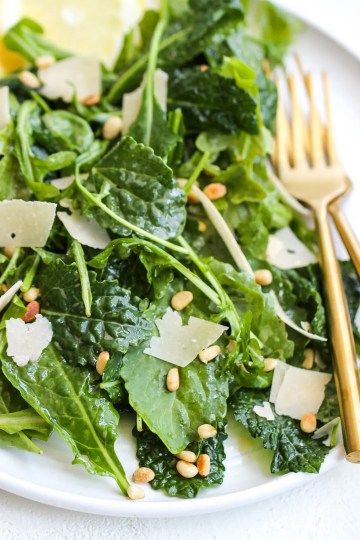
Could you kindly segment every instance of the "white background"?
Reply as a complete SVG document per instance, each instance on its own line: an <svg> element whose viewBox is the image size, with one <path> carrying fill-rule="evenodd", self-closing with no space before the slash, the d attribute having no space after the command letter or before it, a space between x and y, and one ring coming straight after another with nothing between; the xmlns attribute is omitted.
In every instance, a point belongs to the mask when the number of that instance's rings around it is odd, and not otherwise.
<svg viewBox="0 0 360 540"><path fill-rule="evenodd" d="M298 539L354 540L360 538L360 466L343 463L332 471L297 490L275 498L236 510L197 517L146 520L114 518L88 515L53 508L29 501L0 491L0 539L76 539L122 539L133 540L146 538L150 540L175 539L261 539L294 540ZM360 18L360 0L278 0L279 4L290 6L306 18L338 38L347 48L360 56L360 43L358 26Z"/></svg>

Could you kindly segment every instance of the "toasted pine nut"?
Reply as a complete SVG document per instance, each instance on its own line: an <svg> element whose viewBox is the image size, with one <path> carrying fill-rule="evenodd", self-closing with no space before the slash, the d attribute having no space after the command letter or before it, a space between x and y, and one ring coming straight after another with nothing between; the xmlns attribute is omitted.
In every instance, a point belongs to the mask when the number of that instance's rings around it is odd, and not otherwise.
<svg viewBox="0 0 360 540"><path fill-rule="evenodd" d="M134 471L133 476L132 478L134 482L139 483L147 483L153 480L155 476L155 474L153 470L147 467L140 467Z"/></svg>
<svg viewBox="0 0 360 540"><path fill-rule="evenodd" d="M195 463L197 458L195 453L191 451L187 450L185 450L176 455L176 456L178 459L189 463Z"/></svg>
<svg viewBox="0 0 360 540"><path fill-rule="evenodd" d="M259 269L254 272L254 275L256 283L262 286L266 286L271 284L273 280L273 277L271 272L267 269Z"/></svg>
<svg viewBox="0 0 360 540"><path fill-rule="evenodd" d="M168 391L173 392L174 392L179 389L180 384L179 375L179 371L177 367L174 367L169 370L167 374L166 383Z"/></svg>
<svg viewBox="0 0 360 540"><path fill-rule="evenodd" d="M237 344L236 340L230 340L226 347L226 349L230 352L234 352L236 350Z"/></svg>
<svg viewBox="0 0 360 540"><path fill-rule="evenodd" d="M31 72L26 70L23 71L18 74L18 77L21 83L29 88L34 89L41 87L41 83L37 76Z"/></svg>
<svg viewBox="0 0 360 540"><path fill-rule="evenodd" d="M6 246L3 248L3 252L6 257L11 258L17 248L15 247L17 246Z"/></svg>
<svg viewBox="0 0 360 540"><path fill-rule="evenodd" d="M315 414L311 413L305 413L302 417L300 421L300 427L303 432L307 433L311 433L315 431L316 430L317 420Z"/></svg>
<svg viewBox="0 0 360 540"><path fill-rule="evenodd" d="M203 424L198 427L198 434L200 438L205 439L213 437L217 434L217 431L212 425L208 424Z"/></svg>
<svg viewBox="0 0 360 540"><path fill-rule="evenodd" d="M101 98L99 95L95 94L92 94L86 97L82 100L82 104L86 105L87 106L91 106L96 104L99 103L99 102Z"/></svg>
<svg viewBox="0 0 360 540"><path fill-rule="evenodd" d="M207 64L201 64L199 67L199 68L201 72L205 72L208 71L209 67Z"/></svg>
<svg viewBox="0 0 360 540"><path fill-rule="evenodd" d="M193 298L193 292L189 291L184 290L186 291L181 291L177 293L172 297L171 301L171 305L174 310L179 311L183 310L186 307L192 302Z"/></svg>
<svg viewBox="0 0 360 540"><path fill-rule="evenodd" d="M227 191L227 189L225 185L220 183L215 182L207 185L203 190L204 194L211 200L216 200L222 198L226 195Z"/></svg>
<svg viewBox="0 0 360 540"><path fill-rule="evenodd" d="M196 462L198 470L198 474L203 477L207 477L210 472L210 464L211 466L210 457L206 454L200 454Z"/></svg>
<svg viewBox="0 0 360 540"><path fill-rule="evenodd" d="M38 301L32 301L27 304L25 313L22 317L23 322L30 322L34 320L37 314L39 314L40 310L40 305Z"/></svg>
<svg viewBox="0 0 360 540"><path fill-rule="evenodd" d="M33 301L37 299L40 293L40 291L39 289L35 287L31 287L29 290L23 293L23 297L24 301L28 303Z"/></svg>
<svg viewBox="0 0 360 540"><path fill-rule="evenodd" d="M194 192L190 191L187 195L187 200L188 204L198 204L200 202L198 197L197 196Z"/></svg>
<svg viewBox="0 0 360 540"><path fill-rule="evenodd" d="M273 371L275 368L278 361L277 359L271 358L265 358L264 361L264 371L266 372Z"/></svg>
<svg viewBox="0 0 360 540"><path fill-rule="evenodd" d="M134 485L130 485L127 490L127 494L130 499L135 500L143 499L145 496L145 494L143 490L138 486Z"/></svg>
<svg viewBox="0 0 360 540"><path fill-rule="evenodd" d="M51 66L55 63L55 58L51 55L42 55L37 58L35 62L36 66L40 69L43 69L47 68Z"/></svg>
<svg viewBox="0 0 360 540"><path fill-rule="evenodd" d="M197 468L194 464L181 460L180 460L176 463L176 467L179 474L185 478L191 478L195 477L198 473L198 469Z"/></svg>
<svg viewBox="0 0 360 540"><path fill-rule="evenodd" d="M109 361L110 355L108 351L103 351L98 355L95 367L98 374L101 375L103 374L108 361Z"/></svg>
<svg viewBox="0 0 360 540"><path fill-rule="evenodd" d="M214 359L220 354L221 350L221 348L217 345L213 345L201 351L198 356L199 356L200 361L206 364L210 361Z"/></svg>
<svg viewBox="0 0 360 540"><path fill-rule="evenodd" d="M115 138L121 133L123 126L123 122L121 118L117 116L109 116L109 117L105 122L102 129L102 133L105 140L111 140Z"/></svg>
<svg viewBox="0 0 360 540"><path fill-rule="evenodd" d="M207 228L207 224L205 222L201 221L199 221L198 224L198 231L202 233L206 232Z"/></svg>
<svg viewBox="0 0 360 540"><path fill-rule="evenodd" d="M312 369L314 364L315 356L314 350L310 348L305 348L304 353L304 360L302 364L302 367L305 369Z"/></svg>

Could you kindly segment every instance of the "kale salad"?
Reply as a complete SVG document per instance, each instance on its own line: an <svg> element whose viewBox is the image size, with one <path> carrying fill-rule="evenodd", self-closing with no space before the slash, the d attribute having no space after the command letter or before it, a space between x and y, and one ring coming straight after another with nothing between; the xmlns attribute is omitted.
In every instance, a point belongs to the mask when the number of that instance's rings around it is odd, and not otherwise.
<svg viewBox="0 0 360 540"><path fill-rule="evenodd" d="M81 464L89 473L113 477L122 492L133 500L143 498L142 482L173 496L193 498L202 490L223 483L227 419L231 417L272 452L271 473L318 472L330 448L338 443L339 415L332 370L315 235L307 210L280 189L269 163L276 118L277 92L272 76L300 28L297 21L264 0L168 0L156 11L149 10L127 35L112 70L93 58L77 56L50 43L36 21L23 18L4 35L5 46L23 58L24 68L0 79L0 309L0 445L41 454L54 430L73 450L75 464ZM131 414L139 469L125 471L114 448L123 414ZM353 322L358 318L360 286L350 262L342 264Z"/></svg>

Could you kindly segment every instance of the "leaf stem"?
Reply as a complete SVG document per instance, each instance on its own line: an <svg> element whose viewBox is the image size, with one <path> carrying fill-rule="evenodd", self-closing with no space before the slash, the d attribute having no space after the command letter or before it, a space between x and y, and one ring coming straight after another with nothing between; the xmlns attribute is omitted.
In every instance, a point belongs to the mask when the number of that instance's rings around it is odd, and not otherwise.
<svg viewBox="0 0 360 540"><path fill-rule="evenodd" d="M20 248L16 248L7 265L7 266L4 271L0 277L0 284L2 284L7 278L15 268L16 266L17 261L20 254Z"/></svg>
<svg viewBox="0 0 360 540"><path fill-rule="evenodd" d="M37 254L36 254L33 262L29 269L27 271L24 278L23 283L20 289L23 293L29 290L32 284L39 264L41 259L39 255Z"/></svg>
<svg viewBox="0 0 360 540"><path fill-rule="evenodd" d="M197 165L189 178L186 182L183 188L186 194L190 192L191 188L198 178L205 166L208 159L209 159L210 153L207 151L203 153L203 154Z"/></svg>
<svg viewBox="0 0 360 540"><path fill-rule="evenodd" d="M83 249L81 245L77 240L73 240L71 247L78 270L81 284L82 297L85 309L85 313L87 317L91 316L92 295L90 283L84 255Z"/></svg>

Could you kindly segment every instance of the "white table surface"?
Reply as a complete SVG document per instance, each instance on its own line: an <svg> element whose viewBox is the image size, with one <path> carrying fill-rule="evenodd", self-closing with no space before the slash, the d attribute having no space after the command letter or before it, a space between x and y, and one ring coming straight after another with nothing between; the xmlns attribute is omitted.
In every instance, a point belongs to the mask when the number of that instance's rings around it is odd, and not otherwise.
<svg viewBox="0 0 360 540"><path fill-rule="evenodd" d="M236 510L197 517L147 520L94 516L62 510L43 505L0 491L0 540L15 539L63 539L130 540L145 539L149 540L196 539L281 539L351 540L360 538L360 466L351 465L344 462L335 469L301 488L278 497ZM360 43L358 25L360 18L360 0L278 0L279 5L290 6L300 14L329 30L340 39L347 48L360 56Z"/></svg>

